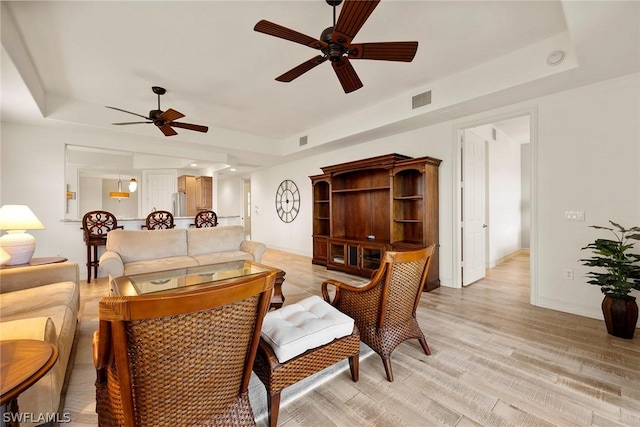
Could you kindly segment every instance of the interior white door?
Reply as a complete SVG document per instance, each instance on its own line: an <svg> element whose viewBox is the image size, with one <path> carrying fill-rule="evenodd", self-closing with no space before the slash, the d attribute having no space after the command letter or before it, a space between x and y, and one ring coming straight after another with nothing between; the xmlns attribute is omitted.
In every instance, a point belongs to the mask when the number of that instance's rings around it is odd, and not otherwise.
<svg viewBox="0 0 640 427"><path fill-rule="evenodd" d="M177 190L177 174L175 170L162 170L160 171L143 171L143 183L142 188L143 192L142 215L143 218L154 210L165 210L173 213L173 201L172 196Z"/></svg>
<svg viewBox="0 0 640 427"><path fill-rule="evenodd" d="M243 193L244 197L243 204L243 222L245 233L247 240L251 240L251 183L250 179L245 179L243 182Z"/></svg>
<svg viewBox="0 0 640 427"><path fill-rule="evenodd" d="M485 208L486 162L485 143L484 139L469 130L465 130L463 134L462 149L463 164L462 183L461 187L462 191L462 285L466 286L484 277L486 273L486 246L485 242L486 236Z"/></svg>

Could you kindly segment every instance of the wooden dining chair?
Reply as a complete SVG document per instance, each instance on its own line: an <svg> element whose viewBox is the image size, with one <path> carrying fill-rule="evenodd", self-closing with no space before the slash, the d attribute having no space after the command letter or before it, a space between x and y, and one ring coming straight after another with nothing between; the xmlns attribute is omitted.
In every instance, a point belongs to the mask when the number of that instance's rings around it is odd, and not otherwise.
<svg viewBox="0 0 640 427"><path fill-rule="evenodd" d="M241 280L186 292L153 294L130 297L103 297L99 304L99 325L93 339L93 359L97 371L96 392L96 409L100 426L152 427L171 426L237 426L256 425L248 394L248 387L259 341L263 318L268 308L276 273L266 273Z"/></svg>
<svg viewBox="0 0 640 427"><path fill-rule="evenodd" d="M208 210L206 211L202 211L198 212L195 216L194 223L195 228L200 228L215 227L218 225L218 221L217 214L213 211Z"/></svg>
<svg viewBox="0 0 640 427"><path fill-rule="evenodd" d="M82 221L83 239L86 245L87 251L87 259L86 263L87 269L87 283L91 282L91 269L93 266L94 272L93 278L97 278L99 264L98 251L98 247L106 245L107 233L112 230L118 228L122 229L124 227L118 225L115 215L107 211L98 210L88 212L84 215Z"/></svg>
<svg viewBox="0 0 640 427"><path fill-rule="evenodd" d="M141 228L145 228L151 230L170 229L175 228L174 218L173 214L167 211L161 210L151 212L151 213L147 215L144 225L141 225Z"/></svg>
<svg viewBox="0 0 640 427"><path fill-rule="evenodd" d="M328 280L322 283L321 288L323 298L344 313L353 318L360 332L360 339L375 351L381 358L389 381L394 381L390 360L391 354L398 345L409 339L417 339L426 355L431 354L425 337L416 319L416 310L423 291L435 246L435 244L425 249L403 252L386 251L380 266L369 283L362 287L356 287L334 280ZM336 291L331 300L330 288Z"/></svg>

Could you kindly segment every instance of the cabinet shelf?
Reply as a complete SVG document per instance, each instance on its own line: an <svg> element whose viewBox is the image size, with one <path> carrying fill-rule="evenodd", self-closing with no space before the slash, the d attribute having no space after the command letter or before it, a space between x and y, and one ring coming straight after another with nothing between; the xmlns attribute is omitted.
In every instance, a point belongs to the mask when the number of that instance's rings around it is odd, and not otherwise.
<svg viewBox="0 0 640 427"><path fill-rule="evenodd" d="M318 204L324 203L328 203L331 201L329 200L315 200L314 203L320 203Z"/></svg>
<svg viewBox="0 0 640 427"><path fill-rule="evenodd" d="M392 246L397 250L396 246L401 247L406 246L404 247L418 248L423 247L422 243L418 241L414 241L402 240L404 241L400 241L392 242Z"/></svg>
<svg viewBox="0 0 640 427"><path fill-rule="evenodd" d="M359 188L339 189L336 189L332 190L332 193L343 193L360 192L379 191L384 190L388 190L391 188L388 186L383 186L379 187L375 187Z"/></svg>
<svg viewBox="0 0 640 427"><path fill-rule="evenodd" d="M395 219L392 221L399 223L421 223L424 221L420 219Z"/></svg>
<svg viewBox="0 0 640 427"><path fill-rule="evenodd" d="M394 196L394 200L405 201L409 201L420 200L424 199L422 195L409 195L407 196Z"/></svg>

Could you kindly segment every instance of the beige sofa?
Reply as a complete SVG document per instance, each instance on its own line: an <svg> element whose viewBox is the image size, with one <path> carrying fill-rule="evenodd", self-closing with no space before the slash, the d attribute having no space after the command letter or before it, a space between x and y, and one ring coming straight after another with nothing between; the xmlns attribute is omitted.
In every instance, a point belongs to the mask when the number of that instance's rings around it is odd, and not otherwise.
<svg viewBox="0 0 640 427"><path fill-rule="evenodd" d="M70 360L77 326L80 301L79 290L79 269L77 263L65 262L36 266L7 268L0 270L0 340L25 339L43 340L57 345L59 352L58 360L52 369L41 379L18 397L19 409L21 413L31 413L35 418L58 412L61 400L61 395L68 366L73 365ZM30 426L35 424L22 421L21 426Z"/></svg>
<svg viewBox="0 0 640 427"><path fill-rule="evenodd" d="M106 251L101 257L99 263L99 275L113 278L121 276L225 262L237 260L251 260L259 262L267 247L262 243L245 240L245 234L243 226L223 226L219 227L159 230L112 230L107 235Z"/></svg>

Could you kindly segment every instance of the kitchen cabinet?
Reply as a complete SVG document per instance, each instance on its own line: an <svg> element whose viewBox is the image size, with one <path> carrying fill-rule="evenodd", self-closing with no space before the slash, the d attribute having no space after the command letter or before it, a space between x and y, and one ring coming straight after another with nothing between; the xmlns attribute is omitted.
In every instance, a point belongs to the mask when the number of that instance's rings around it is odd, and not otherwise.
<svg viewBox="0 0 640 427"><path fill-rule="evenodd" d="M212 210L213 187L212 186L212 177L206 176L198 176L195 180L195 190L196 206L196 210L200 211L203 210Z"/></svg>

